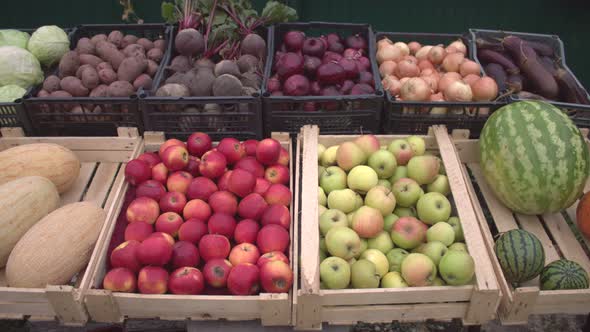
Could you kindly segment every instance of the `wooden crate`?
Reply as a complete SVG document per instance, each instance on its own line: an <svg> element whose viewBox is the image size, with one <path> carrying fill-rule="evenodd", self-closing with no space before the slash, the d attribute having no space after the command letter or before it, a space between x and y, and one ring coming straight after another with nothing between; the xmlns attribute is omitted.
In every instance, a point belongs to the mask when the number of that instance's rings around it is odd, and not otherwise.
<svg viewBox="0 0 590 332"><path fill-rule="evenodd" d="M90 316L96 322L121 322L127 318L134 318L172 320L217 320L221 319L237 321L242 320L260 320L263 326L290 325L292 317L292 302L293 290L287 294L278 294L264 293L254 296L243 296L183 295L166 294L162 295L151 295L132 293L113 292L101 289L103 278L107 271L107 256L108 246L103 246L91 268L91 278L88 288L84 292L84 302ZM290 232L291 240L289 254L293 271L297 271L297 258L295 251L298 217L292 213L295 209L291 208L292 219ZM163 132L146 132L144 135L145 151L157 151L165 140ZM122 206L124 197L120 195L116 204L117 212L111 215L107 222L106 238L110 241ZM273 134L273 138L277 139L289 152L292 157L292 145L288 134ZM127 189L129 184L125 183L122 188L123 194ZM293 161L290 161L290 169L293 169ZM293 188L293 180L291 175L291 188Z"/></svg>
<svg viewBox="0 0 590 332"><path fill-rule="evenodd" d="M494 235L514 229L520 228L532 233L540 240L544 248L546 264L558 259L564 258L578 262L590 274L590 259L583 247L590 248L590 242L586 239L579 243L565 218L569 218L575 225L577 203L566 210L558 213L535 216L524 215L512 212L499 201L485 181L479 163L479 147L478 140L454 139L456 151L461 162L461 167L464 179L468 186L469 194L475 209L487 250L492 260L492 264L495 271L502 295L502 299L499 308L498 314L503 324L526 324L530 314L551 314L555 313L576 314L588 314L590 310L590 289L580 290L567 290L545 291L539 289L539 278L524 283L522 287L514 288L506 281L494 252ZM483 212L485 206L492 217L487 219ZM590 181L587 181L584 192L590 191ZM585 129L584 138L589 134ZM471 181L470 173L475 180ZM590 142L586 142L590 149Z"/></svg>
<svg viewBox="0 0 590 332"><path fill-rule="evenodd" d="M443 320L459 318L466 324L481 324L493 318L499 301L499 290L490 259L484 245L473 208L470 203L460 166L453 149L452 142L444 126L433 126L429 136L423 136L428 150L434 153L440 152L448 176L456 207L456 212L460 218L469 251L475 261L475 283L464 286L417 287L393 289L359 289L325 290L319 288L319 238L317 189L318 183L317 146L319 142L327 147L354 139L358 136L345 136L319 135L317 126L304 126L298 142L303 144L302 151L302 164L297 172L301 174L301 203L300 286L297 292L296 304L297 310L296 329L320 329L323 321L332 324L353 324L360 322L423 321L428 319ZM382 144L386 144L393 139L407 136L377 135Z"/></svg>
<svg viewBox="0 0 590 332"><path fill-rule="evenodd" d="M36 143L56 143L71 149L81 161L81 168L79 176L72 188L61 196L60 206L79 201L93 201L102 206L107 213L107 217L116 213L113 209L121 187L124 182L124 166L126 161L138 155L142 145L136 128L119 128L119 137L25 137L21 128L1 128L3 138L0 138L0 150L4 150L15 146ZM87 321L87 314L82 304L81 291L88 282L90 274L82 271L76 276L70 285L54 285L43 288L25 288L7 287L3 268L0 272L0 318L13 319L21 319L25 316L30 316L34 320L53 320L57 317L62 323L74 325L82 324ZM91 260L95 258L97 251L104 245L105 239L103 227L96 244Z"/></svg>

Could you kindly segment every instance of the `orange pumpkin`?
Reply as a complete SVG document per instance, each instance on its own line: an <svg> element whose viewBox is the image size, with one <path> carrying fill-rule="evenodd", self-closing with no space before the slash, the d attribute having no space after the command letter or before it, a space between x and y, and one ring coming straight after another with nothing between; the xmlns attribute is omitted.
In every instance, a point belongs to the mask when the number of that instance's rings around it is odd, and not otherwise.
<svg viewBox="0 0 590 332"><path fill-rule="evenodd" d="M578 227L579 229L586 238L590 239L590 191L589 193L584 194L580 201L576 211L576 216Z"/></svg>

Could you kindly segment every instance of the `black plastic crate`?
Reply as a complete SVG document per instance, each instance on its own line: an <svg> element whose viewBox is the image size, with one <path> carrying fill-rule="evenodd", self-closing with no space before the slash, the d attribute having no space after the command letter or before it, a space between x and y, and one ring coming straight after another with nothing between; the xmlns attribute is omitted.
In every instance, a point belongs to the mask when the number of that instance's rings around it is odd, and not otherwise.
<svg viewBox="0 0 590 332"><path fill-rule="evenodd" d="M590 99L588 92L569 68L566 63L566 57L564 45L561 39L557 35L553 35L529 33L505 31L477 29L470 29L471 37L471 55L477 62L481 64L477 56L477 51L476 42L478 38L502 38L509 35L514 35L526 41L534 41L549 45L553 48L556 56L555 60L560 64L562 68L569 72L574 78L578 86L584 90ZM586 104L580 104L548 100L549 103L566 111L570 117L578 127L590 128L590 105ZM508 95L508 102L515 102L523 100L516 95ZM482 64L482 70L484 70Z"/></svg>
<svg viewBox="0 0 590 332"><path fill-rule="evenodd" d="M43 98L35 97L41 86L37 86L30 95L25 98L24 103L34 134L38 136L116 136L118 127L137 127L141 133L144 129L143 120L139 109L138 96L134 95L130 97L106 97L102 98L90 97L56 98ZM167 24L113 24L111 25L81 25L75 28L71 38L71 49L75 48L79 39L85 37L89 37L103 33L107 34L114 30L119 30L126 34L133 34L141 38L143 37L153 40L161 38L167 41L166 51L154 78L162 71L170 52L172 33L172 26Z"/></svg>
<svg viewBox="0 0 590 332"><path fill-rule="evenodd" d="M262 96L264 125L265 134L268 135L272 132L280 132L299 133L301 127L308 124L317 124L323 134L381 133L381 121L383 109L383 92L375 59L375 45L371 41L373 37L373 32L371 26L367 24L360 24L321 22L312 22L306 23L297 22L277 24L271 28L271 41L268 45L269 59L266 64ZM311 36L317 36L333 32L338 33L343 37L353 34L361 34L368 42L368 52L367 56L371 62L371 68L375 82L375 93L370 95L340 96L329 97L321 96L303 96L299 97L285 96L271 96L266 89L267 81L271 77L275 51L282 42L283 35L290 30L300 30ZM315 110L309 111L311 105Z"/></svg>
<svg viewBox="0 0 590 332"><path fill-rule="evenodd" d="M386 91L387 102L385 107L384 126L384 132L394 134L426 134L430 126L437 124L445 125L450 132L454 129L469 129L471 137L478 138L487 119L492 112L506 104L505 97L498 101L482 102L422 102L400 101ZM472 59L470 51L471 45L469 38L465 35L457 34L422 33L377 32L373 44L386 37L393 42L406 42L416 41L424 45L433 45L442 44L446 46L457 39L461 39L467 48L466 58Z"/></svg>

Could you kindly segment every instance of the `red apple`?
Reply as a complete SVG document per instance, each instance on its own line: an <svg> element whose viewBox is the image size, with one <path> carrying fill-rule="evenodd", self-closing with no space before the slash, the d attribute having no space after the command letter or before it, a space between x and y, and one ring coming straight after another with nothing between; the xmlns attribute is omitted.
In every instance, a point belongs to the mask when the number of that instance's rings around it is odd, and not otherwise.
<svg viewBox="0 0 590 332"><path fill-rule="evenodd" d="M180 267L171 273L168 283L168 288L172 294L193 295L197 295L202 293L204 289L204 279L203 275L199 269L192 267Z"/></svg>
<svg viewBox="0 0 590 332"><path fill-rule="evenodd" d="M248 219L259 220L262 214L268 205L262 196L256 193L252 193L245 197L239 202L238 207L238 214L243 218Z"/></svg>
<svg viewBox="0 0 590 332"><path fill-rule="evenodd" d="M142 242L137 249L137 258L143 265L147 265L162 266L168 263L172 255L173 245L168 241L166 239L152 234L153 235L149 237Z"/></svg>
<svg viewBox="0 0 590 332"><path fill-rule="evenodd" d="M151 179L152 173L150 166L144 160L135 159L128 162L125 168L125 178L130 184L134 186L139 184L145 181Z"/></svg>
<svg viewBox="0 0 590 332"><path fill-rule="evenodd" d="M145 222L151 224L155 222L160 213L160 209L157 201L151 198L145 197L140 197L133 200L129 205L126 212L127 221L131 223L132 222Z"/></svg>
<svg viewBox="0 0 590 332"><path fill-rule="evenodd" d="M159 149L158 154L161 159L163 159L163 155L165 151L168 147L175 146L177 146L186 147L185 143L177 139L169 139L162 144Z"/></svg>
<svg viewBox="0 0 590 332"><path fill-rule="evenodd" d="M208 261L215 258L225 258L229 255L230 249L230 245L229 241L226 236L215 234L207 234L202 237L199 243L198 248L201 257L204 261Z"/></svg>
<svg viewBox="0 0 590 332"><path fill-rule="evenodd" d="M233 216L228 214L220 213L214 213L210 218L208 222L208 229L210 234L219 234L231 239L233 235L236 226L236 222Z"/></svg>
<svg viewBox="0 0 590 332"><path fill-rule="evenodd" d="M266 169L265 174L265 179L274 184L282 184L287 185L289 182L289 171L288 167L282 165L276 164Z"/></svg>
<svg viewBox="0 0 590 332"><path fill-rule="evenodd" d="M264 178L265 171L264 166L257 161L255 157L248 156L236 162L234 169L240 169L245 170L253 174L255 177L260 178Z"/></svg>
<svg viewBox="0 0 590 332"><path fill-rule="evenodd" d="M282 184L272 184L265 193L264 198L268 204L279 204L289 206L292 198L292 194L288 187Z"/></svg>
<svg viewBox="0 0 590 332"><path fill-rule="evenodd" d="M162 161L170 171L178 171L183 169L187 167L189 160L189 154L186 148L183 146L173 145L175 146L168 147L164 152L162 156Z"/></svg>
<svg viewBox="0 0 590 332"><path fill-rule="evenodd" d="M260 256L258 248L254 245L250 243L242 243L234 246L229 255L229 259L232 265L235 266L239 264L244 263L256 264Z"/></svg>
<svg viewBox="0 0 590 332"><path fill-rule="evenodd" d="M147 180L138 185L136 189L136 197L148 197L153 199L159 201L164 194L166 193L166 189L163 184L158 181L154 180Z"/></svg>
<svg viewBox="0 0 590 332"><path fill-rule="evenodd" d="M155 228L157 232L163 232L168 234L172 236L172 237L176 237L180 228L183 223L182 217L178 214L174 212L165 212L158 217L155 224Z"/></svg>
<svg viewBox="0 0 590 332"><path fill-rule="evenodd" d="M160 208L162 212L175 212L181 214L187 202L186 198L184 194L179 192L168 192L160 199L159 204Z"/></svg>
<svg viewBox="0 0 590 332"><path fill-rule="evenodd" d="M229 179L233 171L232 170L228 170L218 179L217 184L218 189L224 191L229 191L229 187L228 182L229 184Z"/></svg>
<svg viewBox="0 0 590 332"><path fill-rule="evenodd" d="M257 178L256 180L256 184L254 188L253 192L262 195L264 195L271 185L271 183L265 179L263 178Z"/></svg>
<svg viewBox="0 0 590 332"><path fill-rule="evenodd" d="M193 179L192 175L185 171L178 171L171 174L168 178L166 186L169 192L180 192L186 195L188 189Z"/></svg>
<svg viewBox="0 0 590 332"><path fill-rule="evenodd" d="M182 224L178 232L178 236L180 241L187 241L192 243L197 244L204 235L208 233L207 225L202 221L194 218L186 220L186 222Z"/></svg>
<svg viewBox="0 0 590 332"><path fill-rule="evenodd" d="M161 267L155 266L147 266L143 268L139 273L137 282L140 293L145 294L165 294L167 291L168 276L168 272Z"/></svg>
<svg viewBox="0 0 590 332"><path fill-rule="evenodd" d="M267 207L263 213L261 219L261 223L264 227L264 225L273 224L277 224L283 227L289 231L291 217L289 210L286 206L279 204L272 204Z"/></svg>
<svg viewBox="0 0 590 332"><path fill-rule="evenodd" d="M138 272L142 266L138 260L136 255L138 247L140 246L140 242L133 240L124 242L119 245L111 252L110 261L111 267L123 267L128 269L134 272Z"/></svg>
<svg viewBox="0 0 590 332"><path fill-rule="evenodd" d="M263 290L269 293L288 293L293 283L293 273L289 265L284 262L277 260L264 264L260 269L260 282Z"/></svg>
<svg viewBox="0 0 590 332"><path fill-rule="evenodd" d="M171 264L173 268L188 267L194 267L198 265L200 261L199 253L197 247L192 243L184 241L180 241L175 243L173 247L173 251L171 260Z"/></svg>
<svg viewBox="0 0 590 332"><path fill-rule="evenodd" d="M246 155L249 156L256 156L256 151L258 143L258 141L253 139L248 139L250 140L247 140L242 143L246 151Z"/></svg>
<svg viewBox="0 0 590 332"><path fill-rule="evenodd" d="M219 190L217 186L211 179L204 177L198 177L193 179L187 190L187 196L190 200L195 199L200 199L208 202L209 197L215 192Z"/></svg>
<svg viewBox="0 0 590 332"><path fill-rule="evenodd" d="M259 226L257 222L251 219L244 219L237 224L234 231L234 239L236 243L255 243L258 231L259 231Z"/></svg>
<svg viewBox="0 0 590 332"><path fill-rule="evenodd" d="M199 175L199 171L200 159L194 156L189 156L189 161L185 170L186 171L194 177L198 177Z"/></svg>
<svg viewBox="0 0 590 332"><path fill-rule="evenodd" d="M256 242L259 249L262 253L267 253L273 251L285 252L289 245L290 240L288 231L281 226L274 224L263 226L257 235L257 240Z"/></svg>
<svg viewBox="0 0 590 332"><path fill-rule="evenodd" d="M199 171L201 175L211 179L219 178L225 171L227 164L225 156L221 153L217 151L207 151L201 158L201 163L199 166Z"/></svg>
<svg viewBox="0 0 590 332"><path fill-rule="evenodd" d="M137 159L141 160L147 163L148 164L150 168L152 168L157 164L161 162L161 160L157 153L153 152L146 152L139 155Z"/></svg>
<svg viewBox="0 0 590 332"><path fill-rule="evenodd" d="M229 190L235 194L240 197L244 197L253 192L256 183L256 179L254 175L246 170L240 169L234 169L229 179L228 184Z"/></svg>
<svg viewBox="0 0 590 332"><path fill-rule="evenodd" d="M279 142L274 139L268 138L264 139L258 143L256 151L256 159L264 165L271 165L275 164L278 160L280 154L281 146Z"/></svg>
<svg viewBox="0 0 590 332"><path fill-rule="evenodd" d="M226 286L228 276L232 268L231 264L228 260L224 259L212 259L206 263L203 268L203 272L206 283L210 286L216 288L221 288Z"/></svg>
<svg viewBox="0 0 590 332"><path fill-rule="evenodd" d="M135 240L136 241L141 242L153 233L153 226L150 224L142 222L135 222L133 223L129 223L126 227L124 235L125 241Z"/></svg>
<svg viewBox="0 0 590 332"><path fill-rule="evenodd" d="M289 165L289 159L290 161L288 150L283 147L282 146L280 152L279 157L277 163L284 166L288 167Z"/></svg>
<svg viewBox="0 0 590 332"><path fill-rule="evenodd" d="M186 205L183 210L183 215L185 220L189 219L194 218L205 221L209 220L212 212L210 206L204 201L199 199L195 199L189 201Z"/></svg>
<svg viewBox="0 0 590 332"><path fill-rule="evenodd" d="M208 202L212 210L217 213L223 213L234 216L237 212L238 203L237 199L235 195L228 191L220 191L213 193L210 197Z"/></svg>
<svg viewBox="0 0 590 332"><path fill-rule="evenodd" d="M226 158L228 164L234 164L246 155L245 147L235 138L226 137L222 139L217 146L217 150L223 154Z"/></svg>
<svg viewBox="0 0 590 332"><path fill-rule="evenodd" d="M190 154L195 156L200 157L206 152L211 149L212 145L212 141L210 137L205 133L199 132L195 132L188 137L187 142L187 147Z"/></svg>
<svg viewBox="0 0 590 332"><path fill-rule="evenodd" d="M289 264L289 260L285 254L281 252L276 251L272 251L264 254L259 258L257 262L257 266L260 268L265 264L272 261L282 261L286 263L287 264Z"/></svg>
<svg viewBox="0 0 590 332"><path fill-rule="evenodd" d="M111 270L106 274L103 280L103 288L110 291L115 292L124 292L131 293L135 292L137 284L135 273L127 268L119 267Z"/></svg>
<svg viewBox="0 0 590 332"><path fill-rule="evenodd" d="M147 238L161 238L165 240L172 246L175 244L175 240L174 239L170 234L162 232L154 232Z"/></svg>
<svg viewBox="0 0 590 332"><path fill-rule="evenodd" d="M244 263L234 266L230 272L227 281L227 286L230 291L233 295L253 295L258 293L259 289L259 269L255 264Z"/></svg>
<svg viewBox="0 0 590 332"><path fill-rule="evenodd" d="M151 172L152 174L152 179L164 184L166 183L168 176L168 168L163 164L165 163L160 162L152 168Z"/></svg>

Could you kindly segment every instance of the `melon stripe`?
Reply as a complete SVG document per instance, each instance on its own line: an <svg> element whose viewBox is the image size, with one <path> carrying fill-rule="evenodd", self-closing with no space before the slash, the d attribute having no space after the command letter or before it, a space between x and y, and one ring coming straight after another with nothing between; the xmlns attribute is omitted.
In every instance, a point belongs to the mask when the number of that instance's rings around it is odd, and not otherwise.
<svg viewBox="0 0 590 332"><path fill-rule="evenodd" d="M495 243L495 252L506 279L511 283L516 284L533 279L541 273L544 265L545 256L543 248L539 240L532 234L526 231L519 229L515 229L502 234Z"/></svg>
<svg viewBox="0 0 590 332"><path fill-rule="evenodd" d="M589 281L587 272L576 262L563 259L555 261L546 266L541 273L540 281L541 285L541 289L546 290L571 289L584 289L589 287Z"/></svg>

